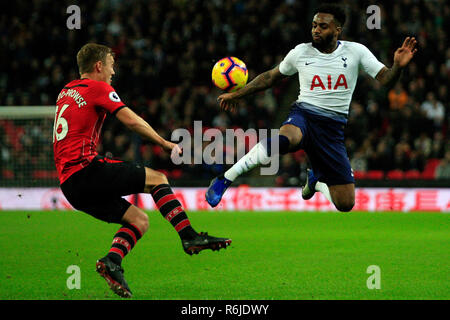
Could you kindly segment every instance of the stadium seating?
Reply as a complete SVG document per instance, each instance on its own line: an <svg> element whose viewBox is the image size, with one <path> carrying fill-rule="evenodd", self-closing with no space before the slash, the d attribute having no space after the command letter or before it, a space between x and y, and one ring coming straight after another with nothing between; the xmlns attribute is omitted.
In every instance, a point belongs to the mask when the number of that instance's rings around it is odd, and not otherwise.
<svg viewBox="0 0 450 320"><path fill-rule="evenodd" d="M435 173L436 169L440 162L440 159L429 159L426 164L423 172L422 173L422 179L434 179L435 177Z"/></svg>
<svg viewBox="0 0 450 320"><path fill-rule="evenodd" d="M366 173L366 177L367 179L380 180L384 178L384 172L381 170L370 170Z"/></svg>
<svg viewBox="0 0 450 320"><path fill-rule="evenodd" d="M362 171L354 171L353 174L354 174L354 178L357 179L365 179L367 175L366 172Z"/></svg>
<svg viewBox="0 0 450 320"><path fill-rule="evenodd" d="M390 170L392 171L388 171L386 175L386 178L390 180L400 180L404 178L405 174L402 170Z"/></svg>
<svg viewBox="0 0 450 320"><path fill-rule="evenodd" d="M416 170L409 170L405 172L404 177L406 179L419 179L421 178L421 174L420 171Z"/></svg>
<svg viewBox="0 0 450 320"><path fill-rule="evenodd" d="M58 177L56 170L35 170L34 172L33 170L32 177L35 179L57 179Z"/></svg>
<svg viewBox="0 0 450 320"><path fill-rule="evenodd" d="M2 171L2 178L5 179L14 179L15 176L13 171L12 170L4 169Z"/></svg>

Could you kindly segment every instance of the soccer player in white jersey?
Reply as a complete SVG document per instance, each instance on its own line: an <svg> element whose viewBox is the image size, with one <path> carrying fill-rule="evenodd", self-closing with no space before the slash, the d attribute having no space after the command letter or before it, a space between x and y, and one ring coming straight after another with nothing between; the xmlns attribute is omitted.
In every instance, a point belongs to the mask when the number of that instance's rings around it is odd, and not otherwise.
<svg viewBox="0 0 450 320"><path fill-rule="evenodd" d="M393 67L388 68L375 57L368 48L359 43L339 40L346 18L345 12L340 6L328 4L316 9L312 24L312 42L300 44L290 51L278 66L259 75L244 87L236 92L222 94L218 98L221 108L235 112L239 99L248 95L271 87L279 80L298 73L300 85L300 93L287 119L280 128L279 135L259 142L223 175L213 179L206 193L206 200L213 208L219 203L225 191L238 176L262 164L268 164L273 138L278 145L280 154L284 154L302 149L307 153L312 169L308 170L307 180L302 192L303 199L308 200L319 190L340 211L347 212L353 208L355 199L355 183L344 143L344 130L347 120L352 95L355 88L359 69L363 70L386 87L391 87L399 78L403 69L407 66L417 51L415 38L407 37L400 48L395 51Z"/></svg>

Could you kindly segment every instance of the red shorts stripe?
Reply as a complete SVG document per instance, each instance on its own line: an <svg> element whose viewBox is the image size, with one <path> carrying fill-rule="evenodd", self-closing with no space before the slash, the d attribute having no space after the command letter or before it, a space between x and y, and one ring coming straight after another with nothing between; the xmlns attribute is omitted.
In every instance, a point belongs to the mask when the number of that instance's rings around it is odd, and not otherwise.
<svg viewBox="0 0 450 320"><path fill-rule="evenodd" d="M125 161L120 160L116 160L108 158L104 158L104 162L109 163L122 163Z"/></svg>
<svg viewBox="0 0 450 320"><path fill-rule="evenodd" d="M169 222L176 216L180 213L183 212L183 208L181 206L177 206L177 207L168 213L165 217Z"/></svg>
<svg viewBox="0 0 450 320"><path fill-rule="evenodd" d="M135 244L136 244L137 241L136 236L132 230L128 228L120 228L117 233L122 232L124 232L128 234L132 237Z"/></svg>
<svg viewBox="0 0 450 320"><path fill-rule="evenodd" d="M119 249L114 247L112 248L111 248L109 252L113 252L121 256L122 260L124 257L124 253Z"/></svg>
<svg viewBox="0 0 450 320"><path fill-rule="evenodd" d="M176 196L173 194L169 194L165 196L164 196L158 201L157 201L156 205L159 210L164 204L165 204L173 200L177 200Z"/></svg>
<svg viewBox="0 0 450 320"><path fill-rule="evenodd" d="M181 230L190 225L190 221L187 219L184 220L179 223L174 227L177 232L181 231Z"/></svg>

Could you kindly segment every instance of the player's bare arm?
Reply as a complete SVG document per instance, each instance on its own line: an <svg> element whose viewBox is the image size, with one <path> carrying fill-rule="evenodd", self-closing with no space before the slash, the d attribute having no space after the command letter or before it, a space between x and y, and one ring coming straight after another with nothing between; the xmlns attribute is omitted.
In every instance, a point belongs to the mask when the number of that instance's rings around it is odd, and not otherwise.
<svg viewBox="0 0 450 320"><path fill-rule="evenodd" d="M391 88L398 80L404 67L406 67L414 56L417 51L415 47L417 43L416 39L413 37L407 37L404 41L401 47L396 50L394 54L394 62L392 67L390 68L385 67L381 69L379 73L377 74L376 79L380 81L382 85Z"/></svg>
<svg viewBox="0 0 450 320"><path fill-rule="evenodd" d="M178 145L166 140L159 135L151 126L151 125L129 108L125 107L117 112L116 117L131 130L139 134L143 138L161 146L165 151L170 152L175 152L179 154L182 152Z"/></svg>
<svg viewBox="0 0 450 320"><path fill-rule="evenodd" d="M220 95L217 99L219 103L221 108L225 110L235 111L237 105L238 99L257 92L265 90L273 86L276 82L288 76L281 74L278 66L260 74L245 86L239 90L231 93L227 93Z"/></svg>

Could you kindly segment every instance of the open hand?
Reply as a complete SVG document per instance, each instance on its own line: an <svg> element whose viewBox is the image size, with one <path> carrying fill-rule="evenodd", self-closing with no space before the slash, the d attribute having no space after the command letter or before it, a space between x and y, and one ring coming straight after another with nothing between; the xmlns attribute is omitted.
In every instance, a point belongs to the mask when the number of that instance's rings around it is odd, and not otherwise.
<svg viewBox="0 0 450 320"><path fill-rule="evenodd" d="M396 50L394 54L394 64L396 64L401 68L402 68L409 64L414 55L417 51L415 47L417 43L416 38L412 37L413 38L407 37L404 41L401 47Z"/></svg>
<svg viewBox="0 0 450 320"><path fill-rule="evenodd" d="M238 99L234 98L234 97L233 93L224 93L217 98L217 100L219 103L220 107L226 111L230 110L232 113L236 113L237 103L238 105Z"/></svg>

